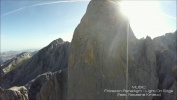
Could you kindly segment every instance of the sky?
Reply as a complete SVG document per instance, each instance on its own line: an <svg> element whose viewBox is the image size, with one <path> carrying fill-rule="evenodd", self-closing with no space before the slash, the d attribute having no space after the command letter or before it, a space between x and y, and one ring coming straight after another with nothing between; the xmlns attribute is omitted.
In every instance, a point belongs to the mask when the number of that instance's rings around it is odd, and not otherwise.
<svg viewBox="0 0 177 100"><path fill-rule="evenodd" d="M71 41L73 34L74 30L80 22L81 18L82 18L86 11L87 6L89 2L88 0L49 0L51 1L43 0L42 1L36 0L1 0L1 52L12 50L40 49L48 45L49 43L58 38L62 38L65 41ZM146 37L147 35L152 37L152 38L163 35L169 32L174 32L176 29L176 0L160 1L147 2L131 1L131 2L127 0L126 2L122 3L122 11L127 15L130 20L130 23L136 37L139 38Z"/></svg>

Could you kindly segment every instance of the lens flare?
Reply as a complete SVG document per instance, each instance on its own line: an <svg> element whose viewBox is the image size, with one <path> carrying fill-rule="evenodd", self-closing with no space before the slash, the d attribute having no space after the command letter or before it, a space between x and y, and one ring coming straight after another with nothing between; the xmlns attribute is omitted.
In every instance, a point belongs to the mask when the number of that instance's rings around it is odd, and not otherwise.
<svg viewBox="0 0 177 100"><path fill-rule="evenodd" d="M128 17L130 21L130 26L131 24L132 30L133 30L136 37L139 38L146 37L147 35L153 37L159 36L166 33L163 32L171 32L173 29L170 27L168 22L167 19L170 18L169 15L168 15L164 13L163 12L160 5L160 1L137 1L131 0L133 1L121 1L120 4L121 9L122 13Z"/></svg>

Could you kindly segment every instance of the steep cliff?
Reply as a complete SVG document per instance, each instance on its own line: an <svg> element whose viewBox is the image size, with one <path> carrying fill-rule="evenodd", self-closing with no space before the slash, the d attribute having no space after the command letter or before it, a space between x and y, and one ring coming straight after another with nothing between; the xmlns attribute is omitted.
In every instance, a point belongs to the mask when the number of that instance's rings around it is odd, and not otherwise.
<svg viewBox="0 0 177 100"><path fill-rule="evenodd" d="M170 90L174 90L172 91L174 92L170 93L163 92L161 97L157 97L154 99L159 100L176 100L177 98L177 87L176 83L177 79L176 78L177 54L177 31L173 33L168 33L163 36L160 36L153 39L153 41L155 45L156 54L157 62L157 71L159 79L158 89L164 90L162 89Z"/></svg>
<svg viewBox="0 0 177 100"><path fill-rule="evenodd" d="M129 22L125 16L121 12L119 8L119 0L92 0L89 4L86 13L77 27L74 32L73 38L71 44L71 49L69 57L68 76L68 99L119 99L124 100L126 97L117 96L117 93L109 93L104 90L113 90L132 89L131 86L137 86L141 85L146 86L146 89L157 89L158 80L156 70L156 59L155 50L152 39L148 36L146 39L138 40L134 35L129 25ZM130 100L151 100L152 96L147 97L129 97Z"/></svg>

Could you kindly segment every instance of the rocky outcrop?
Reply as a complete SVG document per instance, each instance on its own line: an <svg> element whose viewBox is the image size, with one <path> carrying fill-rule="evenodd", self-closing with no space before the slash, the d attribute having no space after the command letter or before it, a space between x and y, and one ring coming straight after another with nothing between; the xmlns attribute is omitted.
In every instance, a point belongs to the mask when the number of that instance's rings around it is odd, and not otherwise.
<svg viewBox="0 0 177 100"><path fill-rule="evenodd" d="M126 17L121 14L119 7L118 0L92 0L89 4L86 13L77 27L74 32L73 38L71 44L71 49L69 57L68 76L68 99L116 99L125 100L125 97L117 96L117 93L109 93L104 90L113 90L132 89L131 86L146 86L146 89L157 89L158 80L156 70L156 59L155 50L152 39L148 37L144 40L138 40L134 35L129 25L129 22ZM147 97L129 97L129 100L152 100L152 96Z"/></svg>
<svg viewBox="0 0 177 100"><path fill-rule="evenodd" d="M38 76L34 79L30 81L30 82L25 85L25 87L27 87L28 91L29 89L28 94L29 100L36 100L36 96L37 94L40 90L43 84L50 79L53 74L52 72L48 72L43 74L42 74Z"/></svg>
<svg viewBox="0 0 177 100"><path fill-rule="evenodd" d="M163 89L169 90L173 90L173 92L171 93L167 93L163 92L161 97L156 97L155 100L175 100L177 99L177 95L176 76L176 67L175 67L177 64L177 31L174 33L168 33L163 36L158 37L153 39L155 46L156 51L157 65L157 71L159 79L158 89L164 90Z"/></svg>
<svg viewBox="0 0 177 100"><path fill-rule="evenodd" d="M129 70L128 68L129 76L129 89L133 89L132 86L145 86L146 88L146 90L156 90L158 83L158 79L156 69L156 57L154 45L152 39L150 37L146 37L146 39L143 39L135 41L129 42L128 51L128 55L129 55L128 59L129 65L128 64ZM136 97L130 96L129 99L132 100L152 100L153 96L146 96ZM146 92L141 92L144 93L146 94Z"/></svg>
<svg viewBox="0 0 177 100"><path fill-rule="evenodd" d="M53 73L52 77L46 82L43 84L41 88L39 93L37 94L36 99L37 100L64 100L66 99L67 91L67 70L62 70L64 71L60 71Z"/></svg>
<svg viewBox="0 0 177 100"><path fill-rule="evenodd" d="M55 40L46 47L42 49L30 59L30 61L24 65L24 67L20 70L18 74L15 78L12 83L12 85L20 86L25 84L39 75L49 71L53 72L56 71L61 70L67 67L68 63L68 59L70 43L68 42L63 41L60 37L59 39Z"/></svg>
<svg viewBox="0 0 177 100"><path fill-rule="evenodd" d="M153 39L153 43L154 41L156 51L163 51L169 49L171 51L176 52L176 45L177 39L176 41L177 35L177 31L173 32L175 33L167 33L163 36L160 36Z"/></svg>
<svg viewBox="0 0 177 100"><path fill-rule="evenodd" d="M30 100L28 98L27 89L26 88L22 86L23 87L13 87L9 89L4 89L0 88L0 100Z"/></svg>

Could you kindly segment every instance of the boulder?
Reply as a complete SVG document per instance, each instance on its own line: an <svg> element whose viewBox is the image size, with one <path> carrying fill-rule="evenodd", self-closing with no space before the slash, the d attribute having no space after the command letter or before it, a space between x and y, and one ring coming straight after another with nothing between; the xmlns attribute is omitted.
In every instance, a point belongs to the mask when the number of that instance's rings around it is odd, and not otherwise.
<svg viewBox="0 0 177 100"><path fill-rule="evenodd" d="M25 87L21 86L22 87L13 87L9 89L4 89L0 88L0 100L30 100L28 98L27 89Z"/></svg>
<svg viewBox="0 0 177 100"><path fill-rule="evenodd" d="M37 94L40 90L43 84L50 79L53 74L52 72L49 72L42 74L38 76L37 77L26 84L25 87L27 87L28 91L28 96L30 100L36 100L36 96Z"/></svg>

